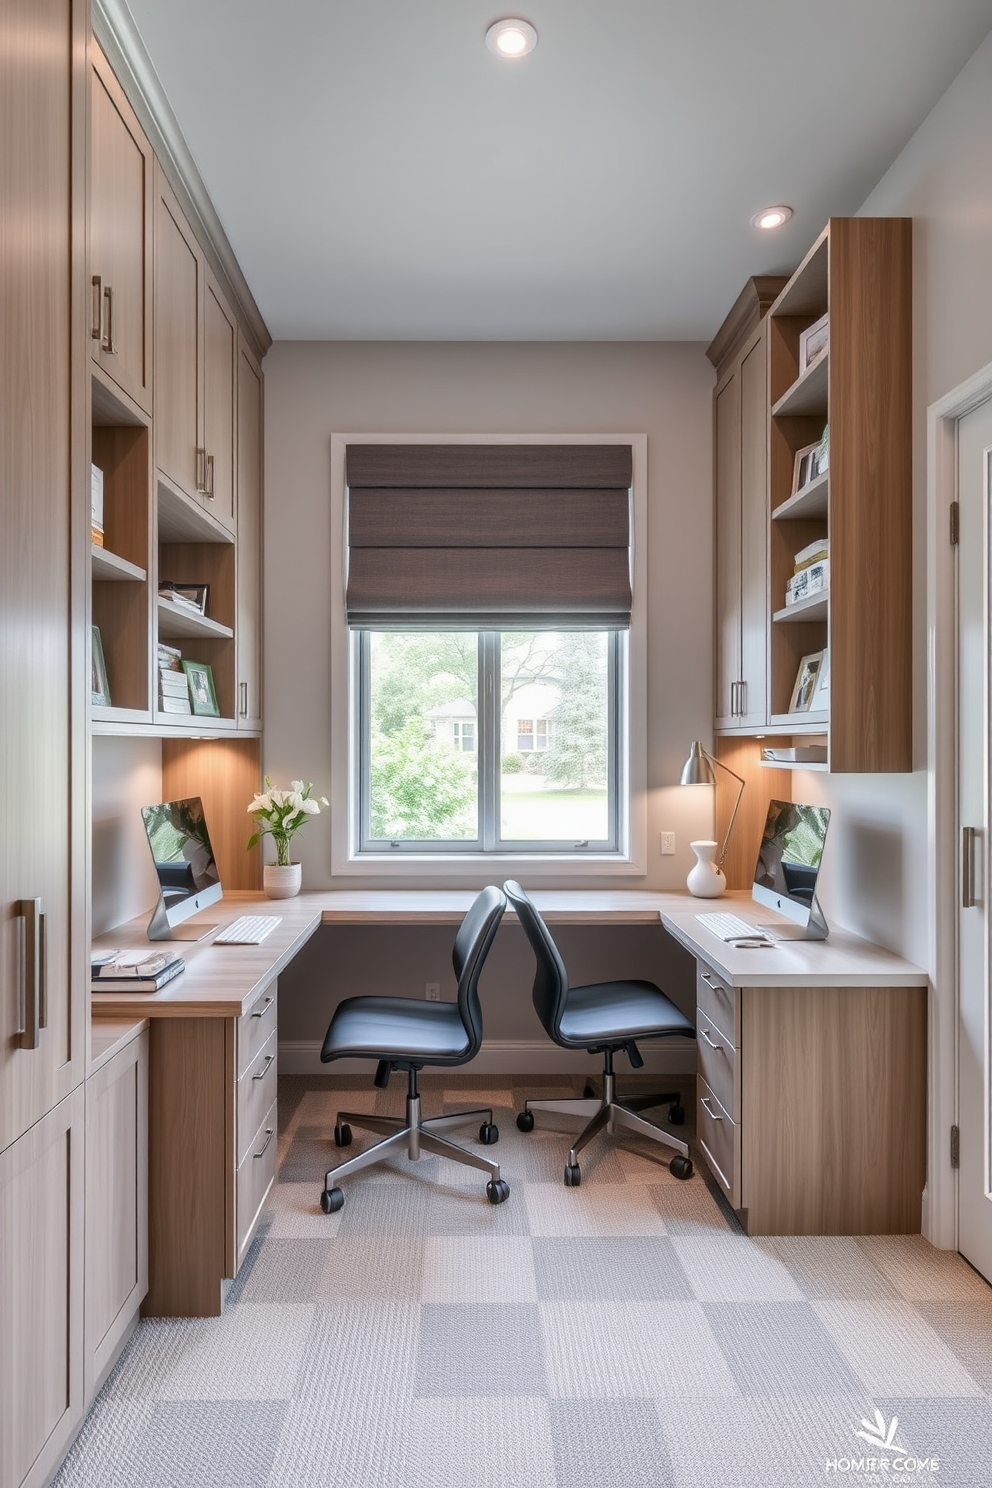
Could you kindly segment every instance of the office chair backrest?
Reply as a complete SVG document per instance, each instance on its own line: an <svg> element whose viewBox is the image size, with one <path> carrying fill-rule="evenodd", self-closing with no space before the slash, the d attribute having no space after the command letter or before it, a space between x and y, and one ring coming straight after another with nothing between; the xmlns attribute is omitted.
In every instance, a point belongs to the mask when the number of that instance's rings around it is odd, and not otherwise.
<svg viewBox="0 0 992 1488"><path fill-rule="evenodd" d="M457 998L460 1015L470 1042L470 1057L474 1057L481 1045L483 1029L478 984L482 968L506 908L506 897L498 887L489 886L481 891L466 914L456 935L452 952L452 962L458 982Z"/></svg>
<svg viewBox="0 0 992 1488"><path fill-rule="evenodd" d="M536 957L536 970L532 993L534 1005L543 1026L551 1038L557 1040L559 1026L568 993L568 977L563 961L543 919L521 886L516 881L507 881L504 885L505 894L512 904Z"/></svg>

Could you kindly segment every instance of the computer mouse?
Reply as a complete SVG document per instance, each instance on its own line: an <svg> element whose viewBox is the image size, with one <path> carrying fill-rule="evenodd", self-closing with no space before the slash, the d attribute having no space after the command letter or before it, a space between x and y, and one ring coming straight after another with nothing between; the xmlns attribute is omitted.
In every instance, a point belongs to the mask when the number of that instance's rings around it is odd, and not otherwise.
<svg viewBox="0 0 992 1488"><path fill-rule="evenodd" d="M771 942L761 938L744 938L729 942L736 948L746 949L749 948L761 948L770 946Z"/></svg>

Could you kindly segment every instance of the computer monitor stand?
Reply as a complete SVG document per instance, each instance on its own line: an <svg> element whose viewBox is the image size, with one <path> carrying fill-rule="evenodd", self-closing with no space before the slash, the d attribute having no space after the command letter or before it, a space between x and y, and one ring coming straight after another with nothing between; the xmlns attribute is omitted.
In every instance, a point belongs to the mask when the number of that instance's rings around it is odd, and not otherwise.
<svg viewBox="0 0 992 1488"><path fill-rule="evenodd" d="M186 942L196 942L204 939L218 929L217 923L193 923L189 921L176 925L170 925L164 899L160 897L149 921L147 929L147 938L151 941L159 941L168 940Z"/></svg>
<svg viewBox="0 0 992 1488"><path fill-rule="evenodd" d="M829 928L818 902L815 893L812 902L809 920L804 928L795 929L791 926L780 929L776 924L775 932L779 939L787 941L818 941L825 940L829 935Z"/></svg>

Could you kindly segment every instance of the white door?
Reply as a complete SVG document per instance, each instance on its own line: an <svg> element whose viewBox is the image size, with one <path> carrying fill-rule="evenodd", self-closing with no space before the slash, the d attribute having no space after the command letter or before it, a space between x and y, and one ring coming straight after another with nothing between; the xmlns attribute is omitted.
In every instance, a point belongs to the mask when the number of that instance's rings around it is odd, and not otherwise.
<svg viewBox="0 0 992 1488"><path fill-rule="evenodd" d="M987 401L960 420L958 427L958 495L960 510L958 559L958 763L960 838L958 920L960 1174L959 1178L959 1250L971 1264L992 1281L992 1129L989 1093L990 1071L989 945L990 875L989 763L990 759L990 558L990 494L992 483L992 401Z"/></svg>

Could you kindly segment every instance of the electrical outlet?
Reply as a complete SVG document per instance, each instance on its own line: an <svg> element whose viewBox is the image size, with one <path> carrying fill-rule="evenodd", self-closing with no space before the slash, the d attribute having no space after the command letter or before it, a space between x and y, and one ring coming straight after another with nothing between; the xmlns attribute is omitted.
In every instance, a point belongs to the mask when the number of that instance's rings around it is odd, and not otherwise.
<svg viewBox="0 0 992 1488"><path fill-rule="evenodd" d="M665 856L674 855L676 850L675 841L675 832L660 832L660 853Z"/></svg>
<svg viewBox="0 0 992 1488"><path fill-rule="evenodd" d="M425 986L425 999L431 1001L440 1001L440 984L435 982L428 982Z"/></svg>

